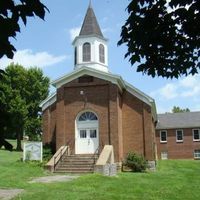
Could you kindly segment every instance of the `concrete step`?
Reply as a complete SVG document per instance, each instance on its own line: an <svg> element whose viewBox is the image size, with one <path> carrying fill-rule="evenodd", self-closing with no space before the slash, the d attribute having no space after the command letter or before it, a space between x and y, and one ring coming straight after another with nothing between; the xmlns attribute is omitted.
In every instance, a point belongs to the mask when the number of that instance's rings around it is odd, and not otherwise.
<svg viewBox="0 0 200 200"><path fill-rule="evenodd" d="M76 156L78 157L72 156L67 156L62 158L64 159L62 160L67 160L65 159L70 160L80 160L78 159L83 160L95 160L99 157L88 157L90 156L86 157L87 156L82 157L78 156L80 157Z"/></svg>
<svg viewBox="0 0 200 200"><path fill-rule="evenodd" d="M70 169L91 169L95 167L92 165L84 165L86 166L80 165L59 165L59 166L55 168L59 169L63 168Z"/></svg>
<svg viewBox="0 0 200 200"><path fill-rule="evenodd" d="M59 170L54 171L57 173L62 173L75 174L90 174L94 172L92 171L70 171L62 170L64 171L61 170L57 171Z"/></svg>
<svg viewBox="0 0 200 200"><path fill-rule="evenodd" d="M93 164L96 162L93 160L70 160L66 159L61 161L63 163L68 163L81 164L81 163L86 164Z"/></svg>
<svg viewBox="0 0 200 200"><path fill-rule="evenodd" d="M92 173L94 170L95 169L81 168L68 168L70 169L66 168L59 168L54 171L56 172L60 172L73 173L71 172L76 173L88 173L88 172Z"/></svg>
<svg viewBox="0 0 200 200"><path fill-rule="evenodd" d="M81 167L82 166L94 166L94 163L90 163L76 162L61 162L56 166L77 166Z"/></svg>
<svg viewBox="0 0 200 200"><path fill-rule="evenodd" d="M76 155L64 156L63 158L56 167L55 172L62 173L93 173L94 171L94 165L97 159L98 159L98 155L84 154L82 155Z"/></svg>

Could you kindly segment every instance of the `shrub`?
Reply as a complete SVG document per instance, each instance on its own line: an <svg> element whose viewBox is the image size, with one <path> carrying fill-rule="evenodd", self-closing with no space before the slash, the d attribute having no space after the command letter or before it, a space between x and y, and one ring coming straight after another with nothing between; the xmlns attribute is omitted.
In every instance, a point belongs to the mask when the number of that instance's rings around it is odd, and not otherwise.
<svg viewBox="0 0 200 200"><path fill-rule="evenodd" d="M50 145L44 145L43 148L43 160L46 161L47 161L51 159L53 155Z"/></svg>
<svg viewBox="0 0 200 200"><path fill-rule="evenodd" d="M137 172L144 172L146 170L147 166L147 162L143 156L132 152L129 152L124 163L123 164L131 169L132 171Z"/></svg>

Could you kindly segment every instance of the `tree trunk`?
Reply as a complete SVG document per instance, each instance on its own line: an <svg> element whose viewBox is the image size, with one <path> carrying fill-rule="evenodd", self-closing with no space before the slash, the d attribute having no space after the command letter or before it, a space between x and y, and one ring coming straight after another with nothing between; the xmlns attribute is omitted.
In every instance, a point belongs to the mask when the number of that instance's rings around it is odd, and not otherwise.
<svg viewBox="0 0 200 200"><path fill-rule="evenodd" d="M22 137L23 133L23 128L21 127L20 126L17 130L17 135L16 133L17 139L17 145L16 150L18 151L22 151L21 142Z"/></svg>
<svg viewBox="0 0 200 200"><path fill-rule="evenodd" d="M3 145L4 139L2 133L0 133L0 150Z"/></svg>

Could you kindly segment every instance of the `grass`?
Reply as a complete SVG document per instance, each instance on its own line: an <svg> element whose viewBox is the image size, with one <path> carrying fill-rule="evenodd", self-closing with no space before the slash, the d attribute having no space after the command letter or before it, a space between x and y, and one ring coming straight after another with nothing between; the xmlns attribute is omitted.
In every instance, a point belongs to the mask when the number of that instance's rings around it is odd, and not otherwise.
<svg viewBox="0 0 200 200"><path fill-rule="evenodd" d="M16 152L9 152L4 150L0 150L0 188L14 188L25 189L25 193L15 198L17 199L28 200L34 199L41 200L46 199L51 200L88 200L92 199L99 200L152 200L194 200L199 199L200 193L200 161L186 160L173 160L159 161L157 170L156 172L140 173L119 173L117 177L105 177L100 175L94 174L81 176L81 177L70 182L50 183L28 183L28 181L35 177L50 175L50 173L44 171L38 163L24 163L18 160L22 157L22 153Z"/></svg>

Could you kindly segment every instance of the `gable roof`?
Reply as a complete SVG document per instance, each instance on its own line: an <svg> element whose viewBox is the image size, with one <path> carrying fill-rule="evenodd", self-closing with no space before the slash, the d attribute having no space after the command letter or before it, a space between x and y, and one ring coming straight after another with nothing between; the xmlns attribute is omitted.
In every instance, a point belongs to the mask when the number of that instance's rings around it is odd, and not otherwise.
<svg viewBox="0 0 200 200"><path fill-rule="evenodd" d="M103 34L102 33L99 25L94 12L90 2L89 6L86 13L82 26L81 30L79 34L79 36L98 35L97 36L103 37Z"/></svg>
<svg viewBox="0 0 200 200"><path fill-rule="evenodd" d="M73 80L85 75L93 76L110 82L117 85L120 91L126 90L134 96L150 106L151 106L152 110L152 113L155 121L157 120L157 116L155 103L154 99L142 92L138 89L134 87L130 84L123 80L121 76L105 72L88 67L82 67L69 73L55 80L51 83L54 87L59 88L63 85L72 81ZM48 98L39 105L42 107L42 110L46 109L49 105L49 98ZM55 97L54 99L53 97L54 101L52 101L50 102L55 102Z"/></svg>
<svg viewBox="0 0 200 200"><path fill-rule="evenodd" d="M195 128L200 127L200 112L186 112L182 113L174 113L158 114L158 121L156 129L165 129L182 128Z"/></svg>

